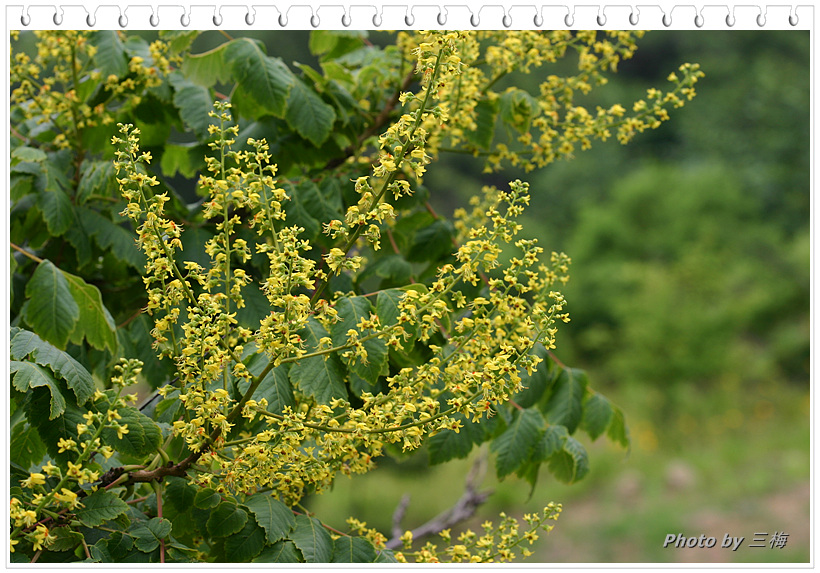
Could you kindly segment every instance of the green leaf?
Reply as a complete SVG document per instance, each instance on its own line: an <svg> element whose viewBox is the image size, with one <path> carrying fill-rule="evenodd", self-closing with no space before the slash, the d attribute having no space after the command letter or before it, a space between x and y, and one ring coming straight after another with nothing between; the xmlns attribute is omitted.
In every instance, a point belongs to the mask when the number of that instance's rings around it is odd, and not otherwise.
<svg viewBox="0 0 820 573"><path fill-rule="evenodd" d="M209 534L214 537L226 537L240 531L244 526L248 519L248 514L233 501L223 501L211 513L206 525Z"/></svg>
<svg viewBox="0 0 820 573"><path fill-rule="evenodd" d="M465 458L470 452L474 444L480 444L484 438L484 430L479 424L471 422L463 414L455 414L453 418L460 421L463 427L457 433L452 430L442 430L430 437L427 441L430 463L433 465L448 461L454 458Z"/></svg>
<svg viewBox="0 0 820 573"><path fill-rule="evenodd" d="M443 219L438 219L428 226L421 229L417 232L406 256L407 260L412 262L429 261L436 261L452 253L456 250L452 242L453 236L453 230L452 223Z"/></svg>
<svg viewBox="0 0 820 573"><path fill-rule="evenodd" d="M548 351L542 344L538 343L533 349L532 354L539 356L542 360L530 376L523 368L519 372L523 389L519 392L515 394L514 399L517 404L524 408L528 408L536 404L540 399L549 386L552 379L552 373L551 371L553 363L549 356Z"/></svg>
<svg viewBox="0 0 820 573"><path fill-rule="evenodd" d="M42 441L45 445L48 453L55 461L65 464L69 459L73 461L76 457L75 453L67 451L60 453L57 445L60 439L72 439L78 443L77 424L86 422L83 416L86 412L86 408L79 408L71 402L65 402L65 409L56 418L50 418L43 413L51 407L52 395L45 388L34 388L28 393L25 403L26 416L30 424L36 427Z"/></svg>
<svg viewBox="0 0 820 573"><path fill-rule="evenodd" d="M376 560L377 556L375 548L369 540L361 537L342 536L333 541L333 555L331 563L372 563Z"/></svg>
<svg viewBox="0 0 820 573"><path fill-rule="evenodd" d="M361 283L371 276L375 276L385 280L390 280L394 284L403 284L408 282L412 272L412 266L399 254L390 254L377 259L367 266L358 276L357 281Z"/></svg>
<svg viewBox="0 0 820 573"><path fill-rule="evenodd" d="M394 555L393 551L388 549L384 549L379 552L373 563L396 563L398 562Z"/></svg>
<svg viewBox="0 0 820 573"><path fill-rule="evenodd" d="M168 43L169 52L173 54L180 54L188 50L193 42L201 33L199 30L160 30L159 35L160 39Z"/></svg>
<svg viewBox="0 0 820 573"><path fill-rule="evenodd" d="M82 166L81 175L76 194L76 200L78 204L86 203L91 195L106 197L113 197L112 191L117 188L115 169L111 161L85 161Z"/></svg>
<svg viewBox="0 0 820 573"><path fill-rule="evenodd" d="M211 488L203 488L196 492L194 503L195 507L202 509L207 509L215 507L222 501L221 495Z"/></svg>
<svg viewBox="0 0 820 573"><path fill-rule="evenodd" d="M393 288L380 291L377 296L376 305L376 312L383 327L397 324L401 313L399 303L405 293L404 289ZM412 337L416 335L417 327L405 324L403 329Z"/></svg>
<svg viewBox="0 0 820 573"><path fill-rule="evenodd" d="M21 422L12 429L9 449L10 459L27 468L40 462L47 451L37 431L32 425Z"/></svg>
<svg viewBox="0 0 820 573"><path fill-rule="evenodd" d="M498 113L498 105L497 100L490 101L486 99L482 99L477 102L475 109L476 114L475 121L477 130L464 132L466 139L480 148L487 149L491 146L493 138L495 134L495 126Z"/></svg>
<svg viewBox="0 0 820 573"><path fill-rule="evenodd" d="M169 475L166 479L166 489L168 502L179 512L185 512L192 507L198 490L195 486L189 484L187 479Z"/></svg>
<svg viewBox="0 0 820 573"><path fill-rule="evenodd" d="M555 453L549 460L549 469L558 480L569 485L583 478L589 472L589 467L587 454L581 443L570 436L567 436L562 449Z"/></svg>
<svg viewBox="0 0 820 573"><path fill-rule="evenodd" d="M201 149L198 145L166 143L162 155L160 164L162 172L167 177L172 177L178 173L184 177L190 179L194 177L199 169L201 162Z"/></svg>
<svg viewBox="0 0 820 573"><path fill-rule="evenodd" d="M256 563L298 563L303 562L303 558L291 540L280 540L267 548L252 561Z"/></svg>
<svg viewBox="0 0 820 573"><path fill-rule="evenodd" d="M290 536L291 540L301 552L304 558L307 563L327 563L331 561L333 550L333 542L329 534L317 519L301 515L296 517L296 525Z"/></svg>
<svg viewBox="0 0 820 573"><path fill-rule="evenodd" d="M10 372L14 375L12 383L17 390L26 393L30 388L47 387L51 395L49 414L49 419L53 419L60 415L65 411L66 405L65 399L60 391L56 381L52 376L50 371L37 364L28 362L10 361Z"/></svg>
<svg viewBox="0 0 820 573"><path fill-rule="evenodd" d="M316 93L302 82L297 80L293 83L289 93L287 104L286 120L289 126L296 131L303 137L318 147L327 139L331 132L336 116L334 109L323 101Z"/></svg>
<svg viewBox="0 0 820 573"><path fill-rule="evenodd" d="M145 256L136 244L134 233L130 230L112 221L94 210L78 206L77 211L78 217L88 236L92 237L102 250L110 250L116 258L126 263L141 273L144 269L146 260Z"/></svg>
<svg viewBox="0 0 820 573"><path fill-rule="evenodd" d="M253 400L260 401L263 397L268 403L267 410L274 413L281 413L286 406L295 407L296 403L288 375L290 364L282 364L269 371L259 385L253 395ZM253 375L257 377L268 363L263 355L257 354L246 364ZM244 379L238 383L240 392L244 394L250 385L250 380Z"/></svg>
<svg viewBox="0 0 820 573"><path fill-rule="evenodd" d="M129 535L125 535L121 532L117 531L108 538L107 549L111 557L115 559L120 560L130 553L134 544L133 538Z"/></svg>
<svg viewBox="0 0 820 573"><path fill-rule="evenodd" d="M267 543L273 543L285 538L295 525L296 521L293 511L283 503L267 493L257 493L246 499L245 504L253 514L257 522L265 531Z"/></svg>
<svg viewBox="0 0 820 573"><path fill-rule="evenodd" d="M271 307L270 303L258 284L250 283L242 288L242 294L245 304L243 308L236 310L237 314L236 318L239 324L251 329L258 328L261 320L263 318L270 313Z"/></svg>
<svg viewBox="0 0 820 573"><path fill-rule="evenodd" d="M99 489L82 499L82 506L78 506L74 511L76 518L84 525L88 527L96 527L101 525L105 522L113 519L129 510L129 506L117 495L103 489Z"/></svg>
<svg viewBox="0 0 820 573"><path fill-rule="evenodd" d="M529 132L530 120L538 109L538 101L523 89L513 88L503 94L500 99L500 116L503 121L514 128L521 133Z"/></svg>
<svg viewBox="0 0 820 573"><path fill-rule="evenodd" d="M118 412L121 417L118 421L120 425L127 425L128 433L123 434L121 439L113 428L104 428L103 433L104 441L119 452L127 455L142 456L155 452L160 445L162 436L159 426L152 420L133 407L119 408Z"/></svg>
<svg viewBox="0 0 820 573"><path fill-rule="evenodd" d="M519 411L505 431L492 442L490 450L496 452L496 469L499 479L511 473L528 460L536 442L541 438L544 426L544 419L537 409L529 408Z"/></svg>
<svg viewBox="0 0 820 573"><path fill-rule="evenodd" d="M546 406L547 419L550 423L565 426L570 434L574 433L582 419L582 402L588 382L586 374L583 370L570 368L566 368L561 370L556 380L553 392Z"/></svg>
<svg viewBox="0 0 820 573"><path fill-rule="evenodd" d="M24 162L39 163L44 162L47 158L46 153L40 149L26 146L22 146L15 149L11 152L12 163L16 165L17 162Z"/></svg>
<svg viewBox="0 0 820 573"><path fill-rule="evenodd" d="M532 459L539 462L548 460L557 452L562 449L566 440L569 436L567 430L564 426L552 425L548 425L542 437L536 444L532 455Z"/></svg>
<svg viewBox="0 0 820 573"><path fill-rule="evenodd" d="M56 375L65 380L68 386L74 393L79 405L84 404L94 392L95 386L90 373L78 362L74 358L44 341L35 334L27 330L12 327L11 332L10 355L13 360L23 360L28 356L36 363L49 368Z"/></svg>
<svg viewBox="0 0 820 573"><path fill-rule="evenodd" d="M354 297L343 297L337 300L334 307L340 320L333 324L331 334L334 346L341 346L347 343L347 331L351 329L356 330L361 338L371 333L371 330L361 331L357 328L357 324L363 319L369 319L374 309L366 297L356 296ZM386 342L381 338L374 338L362 343L368 355L366 364L358 360L349 365L351 370L372 385L376 383L379 377L388 374L388 356Z"/></svg>
<svg viewBox="0 0 820 573"><path fill-rule="evenodd" d="M32 277L27 283L25 291L28 302L25 309L25 319L41 337L60 349L64 349L68 340L69 336L80 316L80 309L71 294L67 280L57 267L48 260L44 260L37 267Z"/></svg>
<svg viewBox="0 0 820 573"><path fill-rule="evenodd" d="M50 551L62 552L71 550L78 546L82 541L83 537L80 533L73 531L67 527L58 527L49 529L49 537L44 546Z"/></svg>
<svg viewBox="0 0 820 573"><path fill-rule="evenodd" d="M613 411L609 401L603 396L597 392L593 392L585 398L583 405L583 415L581 423L581 428L590 436L593 441L606 431L613 416Z"/></svg>
<svg viewBox="0 0 820 573"><path fill-rule="evenodd" d="M226 538L224 546L225 555L228 561L234 563L248 562L261 553L265 546L265 532L256 522L253 518L247 519L247 521L243 529L236 534Z"/></svg>
<svg viewBox="0 0 820 573"><path fill-rule="evenodd" d="M168 79L175 91L173 99L174 104L179 110L179 114L186 126L193 130L196 137L199 141L207 141L211 136L208 132L208 126L217 122L214 118L209 117L208 113L213 110L214 101L209 90L186 79L177 73L172 73Z"/></svg>
<svg viewBox="0 0 820 573"><path fill-rule="evenodd" d="M207 88L212 86L217 83L225 84L230 80L231 76L230 71L226 65L225 60L225 56L226 48L230 43L225 43L209 51L197 54L190 54L183 59L182 66L182 71L184 75L194 83Z"/></svg>
<svg viewBox="0 0 820 573"><path fill-rule="evenodd" d="M318 403L326 404L335 398L347 399L347 392L344 382L345 368L336 354L302 358L289 369L289 377L292 383L303 393L314 398ZM315 319L311 317L306 327L299 333L306 343L306 348L310 351L318 348L318 340L328 334L324 327Z"/></svg>
<svg viewBox="0 0 820 573"><path fill-rule="evenodd" d="M103 304L100 292L96 286L87 284L84 280L77 276L63 272L69 287L71 294L78 306L80 312L79 319L70 337L71 341L76 344L81 344L84 337L90 345L101 350L108 348L112 354L116 354L117 346L116 325L108 310Z"/></svg>
<svg viewBox="0 0 820 573"><path fill-rule="evenodd" d="M281 118L285 115L287 99L291 88L296 82L296 78L279 58L267 57L259 43L247 38L240 38L230 42L227 46L224 57L227 64L231 70L234 79L241 87L244 94L250 97L261 108L273 116Z"/></svg>
<svg viewBox="0 0 820 573"><path fill-rule="evenodd" d="M110 75L114 75L118 77L124 77L128 72L128 63L127 58L123 44L120 39L119 31L99 30L91 35L91 44L98 48L94 56L94 61L101 73L103 81Z"/></svg>
<svg viewBox="0 0 820 573"><path fill-rule="evenodd" d="M154 517L147 521L138 524L129 531L135 538L135 545L138 550L145 553L150 553L159 547L160 541L168 537L172 529L172 525L170 521L164 518Z"/></svg>
<svg viewBox="0 0 820 573"><path fill-rule="evenodd" d="M629 449L631 441L628 428L625 421L624 415L621 409L615 406L612 406L613 412L607 431L607 435L609 439L620 444L624 448Z"/></svg>
<svg viewBox="0 0 820 573"><path fill-rule="evenodd" d="M310 52L314 55L321 56L320 61L334 60L348 53L364 46L364 39L368 34L365 32L357 31L313 30L310 35L309 44Z"/></svg>

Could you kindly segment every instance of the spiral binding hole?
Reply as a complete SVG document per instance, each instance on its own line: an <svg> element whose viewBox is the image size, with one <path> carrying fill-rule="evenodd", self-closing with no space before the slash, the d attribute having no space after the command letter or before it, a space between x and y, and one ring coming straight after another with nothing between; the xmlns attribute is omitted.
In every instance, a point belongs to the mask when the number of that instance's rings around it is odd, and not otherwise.
<svg viewBox="0 0 820 573"><path fill-rule="evenodd" d="M128 24L128 19L126 15L125 14L121 14L118 19L118 23L121 28L125 28Z"/></svg>
<svg viewBox="0 0 820 573"><path fill-rule="evenodd" d="M470 21L470 22L473 27L477 27L479 25L480 21L478 14L471 14Z"/></svg>
<svg viewBox="0 0 820 573"><path fill-rule="evenodd" d="M543 25L544 21L543 16L540 14L535 14L537 15L533 18L533 22L535 26L540 28Z"/></svg>
<svg viewBox="0 0 820 573"><path fill-rule="evenodd" d="M223 19L221 15L222 14L215 14L212 19L214 25L218 27L222 25Z"/></svg>
<svg viewBox="0 0 820 573"><path fill-rule="evenodd" d="M283 15L281 12L278 18L278 24L282 27L286 27L288 22L287 18L284 13Z"/></svg>
<svg viewBox="0 0 820 573"><path fill-rule="evenodd" d="M732 28L735 24L735 19L732 12L728 14L725 20L727 26Z"/></svg>
<svg viewBox="0 0 820 573"><path fill-rule="evenodd" d="M447 19L446 15L442 12L439 12L437 16L437 22L440 26L444 26L446 23Z"/></svg>
<svg viewBox="0 0 820 573"><path fill-rule="evenodd" d="M373 16L372 21L373 25L377 28L381 26L382 22L382 18L380 13L377 13Z"/></svg>
<svg viewBox="0 0 820 573"><path fill-rule="evenodd" d="M312 14L310 19L310 23L313 28L317 28L320 24L320 17L316 14Z"/></svg>
<svg viewBox="0 0 820 573"><path fill-rule="evenodd" d="M88 27L92 28L94 27L96 23L96 19L93 15L89 13L86 18L86 23Z"/></svg>
<svg viewBox="0 0 820 573"><path fill-rule="evenodd" d="M701 13L697 13L694 20L695 26L699 28L703 27L704 23L704 18Z"/></svg>
<svg viewBox="0 0 820 573"><path fill-rule="evenodd" d="M253 15L250 11L248 12L247 12L244 19L246 24L246 25L251 26L254 24L255 20L255 15Z"/></svg>
<svg viewBox="0 0 820 573"><path fill-rule="evenodd" d="M662 18L662 22L665 27L670 27L672 23L671 14L664 13L663 17Z"/></svg>
<svg viewBox="0 0 820 573"><path fill-rule="evenodd" d="M157 14L152 12L151 16L149 18L149 22L152 27L157 27L159 23L159 20Z"/></svg>
<svg viewBox="0 0 820 573"><path fill-rule="evenodd" d="M52 19L54 24L57 26L61 26L63 19L62 14L55 12Z"/></svg>
<svg viewBox="0 0 820 573"><path fill-rule="evenodd" d="M764 27L766 24L766 18L765 14L762 13L757 16L756 21L759 27Z"/></svg>
<svg viewBox="0 0 820 573"><path fill-rule="evenodd" d="M509 28L512 24L512 19L510 15L506 13L505 13L502 19L502 23L504 27Z"/></svg>
<svg viewBox="0 0 820 573"><path fill-rule="evenodd" d="M574 14L567 14L564 18L564 22L567 27L570 28L574 25Z"/></svg>
<svg viewBox="0 0 820 573"><path fill-rule="evenodd" d="M342 25L345 27L349 27L351 24L351 18L349 14L345 13L342 17Z"/></svg>
<svg viewBox="0 0 820 573"><path fill-rule="evenodd" d="M404 20L406 26L411 27L414 25L415 19L413 15L411 14L407 14L409 15L406 15Z"/></svg>
<svg viewBox="0 0 820 573"><path fill-rule="evenodd" d="M635 12L631 12L629 16L629 20L630 24L634 26L638 25L639 19L639 15Z"/></svg>
<svg viewBox="0 0 820 573"><path fill-rule="evenodd" d="M180 17L180 22L183 27L186 27L190 25L190 18L189 14L185 13Z"/></svg>
<svg viewBox="0 0 820 573"><path fill-rule="evenodd" d="M794 14L790 14L789 19L789 24L792 26L797 26L799 22L799 19L796 13Z"/></svg>
<svg viewBox="0 0 820 573"><path fill-rule="evenodd" d="M597 24L602 27L606 25L606 20L607 22L606 16L603 14L598 14L596 18Z"/></svg>
<svg viewBox="0 0 820 573"><path fill-rule="evenodd" d="M21 19L20 19L22 27L23 26L29 26L31 22L31 18L29 14L25 13L21 15Z"/></svg>

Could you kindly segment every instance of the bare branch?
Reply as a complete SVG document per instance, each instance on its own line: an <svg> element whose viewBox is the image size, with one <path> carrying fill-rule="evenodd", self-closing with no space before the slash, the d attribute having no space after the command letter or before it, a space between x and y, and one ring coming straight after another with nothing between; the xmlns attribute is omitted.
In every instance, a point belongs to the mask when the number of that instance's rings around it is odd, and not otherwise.
<svg viewBox="0 0 820 573"><path fill-rule="evenodd" d="M493 492L492 490L481 491L477 490L486 472L486 454L482 454L475 461L465 481L465 491L455 505L412 531L413 539L416 540L440 532L472 517L479 506L483 504ZM405 495L394 512L392 538L385 544L388 549L398 549L402 544L400 537L402 533L400 523L409 502L409 496Z"/></svg>

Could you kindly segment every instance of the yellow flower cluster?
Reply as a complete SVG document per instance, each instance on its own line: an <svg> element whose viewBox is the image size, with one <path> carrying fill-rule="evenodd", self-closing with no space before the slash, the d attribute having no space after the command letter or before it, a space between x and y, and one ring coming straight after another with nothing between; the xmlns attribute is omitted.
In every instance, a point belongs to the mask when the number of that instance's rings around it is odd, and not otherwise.
<svg viewBox="0 0 820 573"><path fill-rule="evenodd" d="M568 320L563 297L553 288L567 280L569 257L554 252L549 265L538 262L543 250L532 240L516 239L522 227L518 221L529 202L528 184L515 180L508 191L488 188L469 216L462 214L454 263L442 265L431 285L411 285L397 302L398 316L389 324L376 315L361 318L340 346L324 336L309 353L299 333L313 316L328 328L339 319L333 297L319 298L332 272L358 269L362 259L349 253L362 234L377 248L378 226L396 217L387 195L400 196L413 189L406 176L420 175L427 160L427 123L444 124L451 120L440 100L458 81L465 68L456 47L466 41L463 33L434 34L413 48L422 82L419 93L402 96L408 110L380 138L380 159L371 176L354 181L360 200L348 208L344 221L325 222L325 232L343 243L324 254L325 272L306 254L313 247L299 236L302 228L289 226L282 205L289 198L276 184L265 141L249 140L250 152L230 151L237 133L226 102L215 104L212 151L199 187L206 193L203 216L217 221L217 235L205 246L212 262L209 270L178 261L180 228L163 215L164 195L149 196L155 180L143 173L151 154L139 152L136 128L121 125L116 162L128 216L141 221L138 240L148 258L149 311L155 312L157 342L175 358L185 415L172 426L193 451L203 451L210 464L197 480L223 491L249 492L268 487L287 503L295 503L307 493L327 490L336 474L350 475L369 471L388 443L400 445L404 451L418 448L425 437L444 430L460 431L459 413L476 422L521 389L520 371L532 372L541 360L530 352L537 342L554 349L557 320ZM273 413L252 395L270 369L336 353L351 367L369 361L366 342L379 338L390 348L402 349L412 337L428 344L433 356L422 365L404 368L387 378L388 389L378 394L361 393L359 406L338 398L324 404L296 391L297 406ZM260 238L254 249L270 258L269 275L261 284L272 309L254 334L236 324L234 310L243 304L241 292L248 280L239 267L250 255L250 246L235 236L239 208L246 210ZM269 364L257 377L250 374L239 357L250 340L269 357ZM260 416L266 421L264 429L225 443L224 439L242 415L250 422ZM178 303L189 305L181 341L174 341L171 326L178 318ZM486 285L484 296L467 298L460 286L481 281ZM246 381L247 389L240 401L231 397L232 383ZM502 245L512 245L521 253L504 262ZM442 333L447 345L432 344L434 333ZM194 281L204 288L195 298L191 286Z"/></svg>
<svg viewBox="0 0 820 573"><path fill-rule="evenodd" d="M482 523L483 536L469 529L458 535L457 543L453 543L450 529L442 530L439 535L447 545L442 550L434 542L427 542L420 549L413 551L413 532L407 531L400 537L405 551L394 553L399 563L407 563L411 557L416 563L479 563L508 562L514 560L519 552L522 557L528 557L533 553L527 548L539 538L538 530L548 533L555 527L551 522L557 520L562 510L562 505L550 502L543 510L541 514L526 514L522 517L526 525L523 532L518 520L504 513L500 514L501 521L496 525L489 521Z"/></svg>
<svg viewBox="0 0 820 573"><path fill-rule="evenodd" d="M114 123L116 114L124 110L110 104L113 98L122 98L125 108L134 107L142 101L146 90L160 85L170 71L173 58L167 54L168 45L158 40L149 46L149 59L132 55L124 75L111 74L105 78L101 77L100 67L95 59L98 49L92 42L92 35L99 32L76 30L33 31L37 39L37 53L33 58L24 52L13 53L10 64L11 104L21 110L25 117L41 124L47 123L56 133L51 143L58 149L73 147L79 154L83 149L83 133L87 128ZM103 80L104 93L92 99L87 92L88 79L96 81Z"/></svg>
<svg viewBox="0 0 820 573"><path fill-rule="evenodd" d="M119 422L122 418L118 411L128 403L136 400L136 394L121 396L125 387L135 384L143 363L134 359L123 359L115 368L115 376L110 380L117 389L107 394L96 390L91 400L95 407L82 415L84 421L76 424L78 441L72 438L60 438L57 445L59 453L70 452L75 455L73 460L67 460L63 468L48 461L39 471L31 472L28 477L20 482L23 489L22 495L10 497L10 518L13 529L10 535L10 548L13 553L21 540L30 543L36 552L55 539L45 524L50 521L57 523L72 518L70 511L82 506L81 499L82 489L73 487L98 482L101 473L90 465L95 454L102 454L107 460L115 453L109 445L102 445L101 435L104 429L114 430L120 438L129 432L127 425ZM91 492L97 488L92 485Z"/></svg>
<svg viewBox="0 0 820 573"><path fill-rule="evenodd" d="M433 157L443 150L486 156L486 171L498 170L505 162L528 171L562 158L570 158L578 147L588 149L594 139L605 141L614 135L624 145L643 130L656 128L668 118L668 109L679 107L695 96L694 85L703 74L696 64L684 64L679 68L680 76L672 73L668 79L674 86L666 92L651 88L646 101L641 99L633 105L631 116L621 104L590 110L574 103L577 93L586 94L607 82L604 72L617 70L618 63L632 57L636 49L635 40L644 34L640 31L520 31L512 34L507 31L475 31L462 33L452 40L463 67L456 81L440 84L437 94L441 107L452 118L444 129L433 121L424 122L428 140L427 153ZM530 93L513 84L498 91L493 90L516 73L526 74L566 57L570 51L576 52L578 74L569 76L548 74L535 93ZM492 149L484 149L471 137L478 129L493 129L488 120L499 115L518 132L512 141L496 143ZM399 43L406 52L424 44L426 37L422 34L401 33Z"/></svg>

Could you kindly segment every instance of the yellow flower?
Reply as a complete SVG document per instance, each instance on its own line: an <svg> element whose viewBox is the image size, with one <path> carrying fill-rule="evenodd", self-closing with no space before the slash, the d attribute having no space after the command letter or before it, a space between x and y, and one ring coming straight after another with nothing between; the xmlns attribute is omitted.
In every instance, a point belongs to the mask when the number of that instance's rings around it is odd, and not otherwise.
<svg viewBox="0 0 820 573"><path fill-rule="evenodd" d="M120 425L116 427L117 434L119 439L122 439L123 435L129 433L128 429L127 424L123 424L125 425Z"/></svg>
<svg viewBox="0 0 820 573"><path fill-rule="evenodd" d="M29 477L25 481L21 482L24 487L28 488L32 488L37 485L41 485L45 483L45 476L40 473L31 473Z"/></svg>

